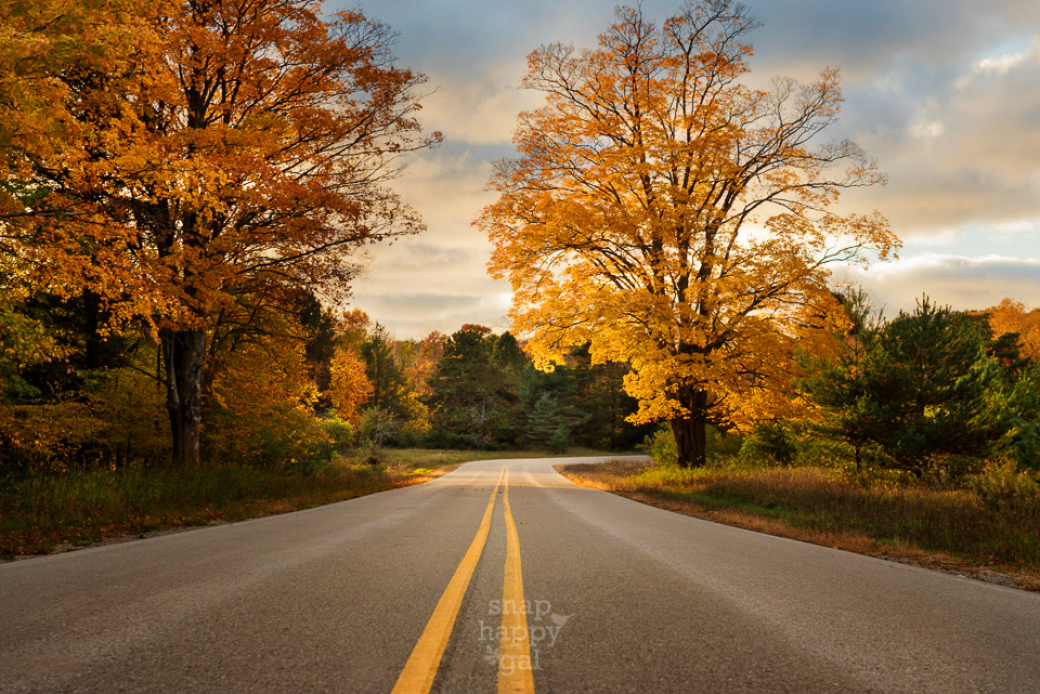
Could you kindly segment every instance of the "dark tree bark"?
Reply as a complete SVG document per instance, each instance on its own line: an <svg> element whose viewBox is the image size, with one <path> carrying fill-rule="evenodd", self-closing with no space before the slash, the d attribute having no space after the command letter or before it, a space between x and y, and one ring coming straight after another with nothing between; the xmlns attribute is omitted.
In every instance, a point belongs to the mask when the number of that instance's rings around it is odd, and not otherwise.
<svg viewBox="0 0 1040 694"><path fill-rule="evenodd" d="M200 455L199 451L202 413L202 380L206 349L206 333L199 330L165 330L161 336L167 394L167 407L170 419L173 446L172 461L175 466L189 468L200 466Z"/></svg>
<svg viewBox="0 0 1040 694"><path fill-rule="evenodd" d="M708 396L705 391L697 389L686 389L680 395L680 399L690 414L686 417L673 419L670 423L676 443L678 456L678 463L682 468L703 467L706 463L706 429L708 422L707 410Z"/></svg>

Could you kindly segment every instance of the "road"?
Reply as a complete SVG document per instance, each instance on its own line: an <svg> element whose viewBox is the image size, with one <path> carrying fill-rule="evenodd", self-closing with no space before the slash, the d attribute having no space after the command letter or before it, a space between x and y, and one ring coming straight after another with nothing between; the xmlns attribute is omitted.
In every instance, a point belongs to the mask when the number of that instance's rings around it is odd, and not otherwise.
<svg viewBox="0 0 1040 694"><path fill-rule="evenodd" d="M0 565L0 692L416 692L706 692L942 692L1040 692L1040 595L704 522L571 484L552 469L561 460L515 460L469 463L436 481L302 512L207 528Z"/></svg>

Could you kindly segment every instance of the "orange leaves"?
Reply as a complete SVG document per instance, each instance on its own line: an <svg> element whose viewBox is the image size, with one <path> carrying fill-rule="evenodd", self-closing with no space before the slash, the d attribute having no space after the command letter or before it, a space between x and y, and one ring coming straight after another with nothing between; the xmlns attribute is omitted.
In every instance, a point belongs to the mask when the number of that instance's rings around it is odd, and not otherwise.
<svg viewBox="0 0 1040 694"><path fill-rule="evenodd" d="M818 133L834 121L842 102L837 70L827 69L813 85L778 78L769 92L740 85L751 51L744 34L758 25L742 6L728 0L706 0L689 4L658 28L637 8L620 8L596 50L580 51L556 44L531 52L523 86L543 92L546 105L520 117L515 139L521 158L499 163L491 184L501 195L476 221L495 245L488 271L513 283L515 328L530 334L528 348L539 366L548 367L572 346L590 339L597 358L627 361L634 369L625 386L640 402L639 421L699 416L683 398L692 392L708 393L709 416L723 422L766 416L787 398L768 395L784 390L793 374L794 345L810 346L827 334L820 312L834 309L826 283L828 263L862 261L867 250L884 256L899 244L880 214L839 216L833 209L842 188L883 182L883 176L853 142L813 145Z"/></svg>
<svg viewBox="0 0 1040 694"><path fill-rule="evenodd" d="M391 64L392 31L354 11L326 19L315 0L210 0L206 2L109 0L79 2L0 0L0 73L0 145L7 145L12 172L0 200L0 225L17 247L18 279L65 296L87 289L99 294L117 327L136 320L164 339L168 367L180 333L190 333L197 352L198 335L256 331L260 314L241 310L243 306L260 307L287 288L317 288L330 300L345 298L357 269L354 253L363 244L422 231L421 219L386 185L399 173L401 155L436 144L440 135L424 136L415 117L424 76ZM189 438L199 430L199 401L202 354L180 359L192 371L167 378L172 409L181 408ZM182 448L192 457L197 442L186 441Z"/></svg>
<svg viewBox="0 0 1040 694"><path fill-rule="evenodd" d="M64 219L43 253L72 248L89 233L78 224L96 212L119 252L104 272L132 275L138 290L170 297L182 308L171 310L155 299L136 301L141 291L125 292L119 300L135 302L133 313L175 323L183 316L209 316L260 277L290 283L329 282L328 292L343 293L348 273L342 260L361 242L419 231L419 218L382 184L394 174L400 153L434 144L438 136L423 137L413 115L419 106L414 91L424 77L388 64L389 30L352 11L326 22L317 3L295 0L130 3L119 0L39 4L37 18L18 2L2 0L7 33L18 35L0 49L0 99L13 116L0 125L0 140L14 143L15 160L25 175L51 191L45 202L74 209L74 216ZM28 88L38 82L50 86L36 94Z"/></svg>
<svg viewBox="0 0 1040 694"><path fill-rule="evenodd" d="M1031 309L1023 303L1006 297L996 306L986 310L994 337L999 337L1006 333L1018 333L1018 343L1021 356L1040 363L1040 309Z"/></svg>
<svg viewBox="0 0 1040 694"><path fill-rule="evenodd" d="M340 418L356 424L362 407L374 393L373 385L366 376L366 364L352 349L336 349L330 368L331 380L328 394Z"/></svg>

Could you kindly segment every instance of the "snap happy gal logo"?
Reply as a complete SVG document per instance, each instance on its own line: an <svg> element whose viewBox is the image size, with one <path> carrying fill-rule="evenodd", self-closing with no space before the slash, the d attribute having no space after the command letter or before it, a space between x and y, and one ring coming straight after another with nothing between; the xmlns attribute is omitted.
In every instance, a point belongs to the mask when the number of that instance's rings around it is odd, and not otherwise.
<svg viewBox="0 0 1040 694"><path fill-rule="evenodd" d="M562 615L554 612L550 601L544 600L531 601L493 600L489 602L488 616L495 618L508 614L525 614L527 618L527 626L506 627L501 625L501 619L490 620L490 624L480 619L479 626L479 640L485 643L485 661L498 667L508 675L514 671L526 669L539 670L539 657L542 649L551 648L557 641L563 628L573 615ZM505 662L514 660L511 656L499 656L499 644L504 641L518 642L526 639L530 645L530 662Z"/></svg>

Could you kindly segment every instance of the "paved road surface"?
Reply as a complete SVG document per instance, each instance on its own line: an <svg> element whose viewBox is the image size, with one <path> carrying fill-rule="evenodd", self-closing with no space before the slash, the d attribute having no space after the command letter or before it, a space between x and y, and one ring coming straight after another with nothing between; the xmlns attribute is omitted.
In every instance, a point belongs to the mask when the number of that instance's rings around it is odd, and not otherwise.
<svg viewBox="0 0 1040 694"><path fill-rule="evenodd" d="M349 692L432 691L645 692L938 692L1040 692L1040 595L703 522L600 492L574 487L551 469L558 459L473 462L434 482L302 512L0 565L0 692Z"/></svg>

